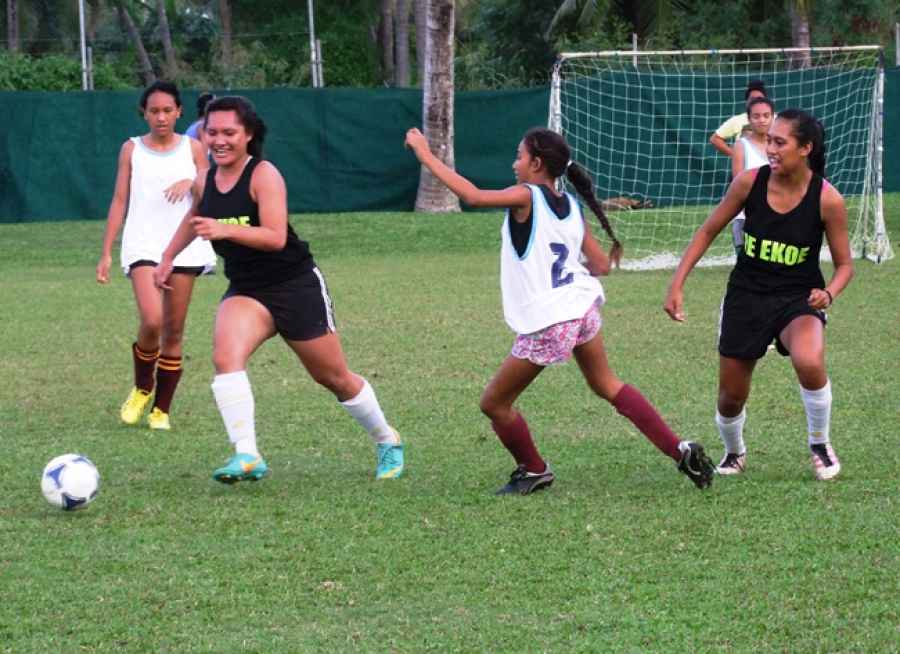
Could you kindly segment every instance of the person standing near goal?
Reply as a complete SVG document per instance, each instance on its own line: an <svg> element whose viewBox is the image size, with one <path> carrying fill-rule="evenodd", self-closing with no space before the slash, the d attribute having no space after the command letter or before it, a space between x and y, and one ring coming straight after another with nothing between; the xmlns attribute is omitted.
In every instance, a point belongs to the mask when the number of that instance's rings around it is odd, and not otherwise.
<svg viewBox="0 0 900 654"><path fill-rule="evenodd" d="M768 165L739 174L724 197L691 240L674 275L663 308L673 320L684 321L682 288L689 274L722 229L742 209L746 212L745 244L732 271L721 309L718 344L720 357L716 423L726 451L716 470L722 475L742 472L747 454L742 434L746 418L745 404L748 399L754 367L774 340L781 355L790 357L800 384L800 394L806 410L809 447L817 479L824 481L836 478L842 467L831 446L829 433L832 393L824 362L825 311L852 279L853 269L847 229L847 210L841 194L825 180L825 133L820 121L805 111L791 108L779 113L768 132ZM826 286L818 261L824 233L834 265L834 273Z"/></svg>
<svg viewBox="0 0 900 654"><path fill-rule="evenodd" d="M746 110L723 122L710 136L709 143L720 153L730 157L732 153L732 148L729 142L741 136L743 129L749 122ZM756 79L749 82L745 92L745 102L749 103L753 99L760 97L768 97L764 80Z"/></svg>
<svg viewBox="0 0 900 654"><path fill-rule="evenodd" d="M193 185L193 202L163 255L154 277L158 288L169 289L175 257L197 237L210 242L225 262L225 274L230 283L218 309L215 325L213 355L216 376L211 386L236 455L212 476L221 483L260 480L269 472L257 446L254 398L246 370L248 359L263 343L278 334L295 353L314 380L331 391L344 408L357 420L375 442L378 459L376 477L382 479L399 478L404 470L404 445L396 431L387 423L373 389L366 380L348 369L336 330L332 306L323 275L314 262L308 243L299 239L289 223L286 187L280 172L261 156L267 128L246 97L225 95L208 104L205 131L216 168L198 174Z"/></svg>
<svg viewBox="0 0 900 654"><path fill-rule="evenodd" d="M500 191L480 190L435 157L422 133L416 127L408 131L404 145L413 149L420 162L469 206L507 208L507 217L502 228L501 285L506 322L518 334L511 354L507 356L481 398L480 409L491 421L492 428L517 463L508 483L494 494L528 494L553 484L554 470L539 455L524 417L514 406L516 400L547 366L563 365L573 354L591 389L631 421L701 489L710 486L714 466L698 443L681 441L637 389L618 380L610 368L599 331L601 320L598 308L605 301L602 286L595 276L608 274L612 263L618 265L622 250L595 195L592 182L579 164L570 161L570 147L558 133L540 127L529 130L522 139L513 166L518 184ZM575 197L556 191L556 180L564 175L586 201L613 242L609 257L594 237Z"/></svg>
<svg viewBox="0 0 900 654"><path fill-rule="evenodd" d="M145 89L140 98L141 113L151 127L148 134L130 139L121 148L114 194L109 211L100 259L96 269L97 282L108 283L114 242L127 212L127 218L122 239L121 264L131 282L139 313L140 321L136 340L133 344L134 387L120 410L121 419L129 425L138 422L153 395L153 406L147 419L151 429L170 429L170 407L181 375L184 326L196 276L215 267L216 257L211 246L198 238L190 242L174 264L169 288L162 294L154 287L153 274L162 254L189 207L191 186L198 171L210 167L201 143L173 131L182 107L178 88L170 82L157 80Z"/></svg>
<svg viewBox="0 0 900 654"><path fill-rule="evenodd" d="M756 97L748 102L746 114L749 121L747 133L743 135L736 141L731 154L733 180L743 171L757 168L768 163L766 152L767 140L767 134L772 122L774 114L774 103L766 97ZM744 237L744 225L745 217L742 210L733 220L733 241L736 254L743 247Z"/></svg>

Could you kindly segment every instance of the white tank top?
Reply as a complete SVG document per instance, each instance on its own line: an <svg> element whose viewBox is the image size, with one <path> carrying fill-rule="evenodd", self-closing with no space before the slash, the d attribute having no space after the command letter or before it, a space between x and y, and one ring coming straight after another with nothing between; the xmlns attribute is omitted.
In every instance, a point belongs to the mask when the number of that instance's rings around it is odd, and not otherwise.
<svg viewBox="0 0 900 654"><path fill-rule="evenodd" d="M580 206L576 199L568 193L570 212L566 219L559 219L547 203L539 187L527 184L532 193L533 213L532 230L526 251L520 258L513 244L510 232L510 223L513 219L508 212L502 228L501 271L501 285L505 320L510 327L519 334L533 333L558 323L583 317L592 303L603 304L604 298L602 284L579 262L584 236L584 223Z"/></svg>
<svg viewBox="0 0 900 654"><path fill-rule="evenodd" d="M769 163L768 159L764 152L760 153L752 142L746 137L741 137L740 140L744 146L744 171L758 168Z"/></svg>
<svg viewBox="0 0 900 654"><path fill-rule="evenodd" d="M162 253L167 246L191 205L191 193L181 201L174 204L167 201L163 191L174 183L186 179L194 179L197 171L194 163L189 137L182 136L179 144L174 150L164 153L154 152L145 147L140 137L131 138L134 146L131 162L131 175L128 211L122 239L121 264L127 274L131 264L141 260L159 261ZM175 258L174 265L179 266L212 268L215 264L216 257L211 244L198 238Z"/></svg>

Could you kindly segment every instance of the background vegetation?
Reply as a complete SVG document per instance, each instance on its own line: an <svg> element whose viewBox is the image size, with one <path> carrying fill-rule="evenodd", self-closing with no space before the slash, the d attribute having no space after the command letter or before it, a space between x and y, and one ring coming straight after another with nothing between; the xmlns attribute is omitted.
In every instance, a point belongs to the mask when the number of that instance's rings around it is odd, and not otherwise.
<svg viewBox="0 0 900 654"><path fill-rule="evenodd" d="M787 47L797 42L795 9L801 7L808 17L809 44L820 45L884 44L889 65L894 61L892 26L900 17L897 0L669 0L665 1L583 0L456 0L456 83L458 89L513 88L547 83L555 54L562 50L631 49L633 33L641 49ZM167 77L187 88L250 88L311 85L308 3L295 0L86 0L86 35L93 54L95 89L142 87L152 75ZM422 47L421 0L317 0L314 11L316 37L323 42L324 80L328 86L414 86L421 83ZM7 6L16 8L18 32L14 33L9 11L0 16L0 48L10 51L0 59L0 89L53 90L80 88L78 0L7 0ZM41 59L58 54L46 65Z"/></svg>

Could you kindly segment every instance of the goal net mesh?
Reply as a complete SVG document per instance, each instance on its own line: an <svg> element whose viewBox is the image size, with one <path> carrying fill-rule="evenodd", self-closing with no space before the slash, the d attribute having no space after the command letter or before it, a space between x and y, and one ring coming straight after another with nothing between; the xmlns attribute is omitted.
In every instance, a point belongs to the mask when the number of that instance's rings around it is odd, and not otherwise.
<svg viewBox="0 0 900 654"><path fill-rule="evenodd" d="M826 129L827 177L847 201L853 255L880 261L893 257L884 228L881 200L881 133L883 78L880 48L864 46L854 49L777 50L645 53L641 52L580 53L562 54L554 72L549 119L550 127L565 136L572 149L571 158L589 171L616 235L626 247L625 268L644 269L674 267L693 235L725 193L731 180L731 160L711 147L709 137L726 120L745 110L744 92L750 80L763 79L777 111L798 106L819 118ZM734 261L730 226L715 241L700 265L726 264Z"/></svg>

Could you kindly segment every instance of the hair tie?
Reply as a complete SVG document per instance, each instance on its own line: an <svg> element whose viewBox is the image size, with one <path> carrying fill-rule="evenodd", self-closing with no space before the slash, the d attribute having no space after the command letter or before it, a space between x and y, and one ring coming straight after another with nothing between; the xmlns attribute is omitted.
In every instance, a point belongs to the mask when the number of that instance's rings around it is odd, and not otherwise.
<svg viewBox="0 0 900 654"><path fill-rule="evenodd" d="M574 162L570 159L566 165L566 169L570 168Z"/></svg>

